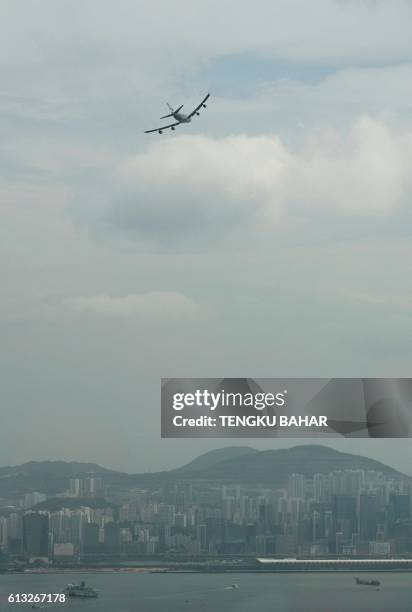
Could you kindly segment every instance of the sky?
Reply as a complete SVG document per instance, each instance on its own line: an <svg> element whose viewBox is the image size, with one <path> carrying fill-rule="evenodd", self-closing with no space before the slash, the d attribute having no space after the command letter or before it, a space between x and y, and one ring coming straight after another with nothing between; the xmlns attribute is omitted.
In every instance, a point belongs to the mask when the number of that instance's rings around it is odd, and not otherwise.
<svg viewBox="0 0 412 612"><path fill-rule="evenodd" d="M47 459L83 460L133 472L172 468L211 448L223 446L223 440L160 440L160 381L161 377L409 377L412 352L411 202L412 110L412 3L407 0L262 0L253 2L180 0L178 5L157 0L59 0L0 0L0 20L7 35L0 39L0 407L0 465ZM330 440L332 447L375 457L411 474L412 446L409 440ZM144 134L144 130L157 127L168 102L189 111L210 91L209 108L190 124L169 134ZM293 445L293 440L242 440L258 449Z"/></svg>

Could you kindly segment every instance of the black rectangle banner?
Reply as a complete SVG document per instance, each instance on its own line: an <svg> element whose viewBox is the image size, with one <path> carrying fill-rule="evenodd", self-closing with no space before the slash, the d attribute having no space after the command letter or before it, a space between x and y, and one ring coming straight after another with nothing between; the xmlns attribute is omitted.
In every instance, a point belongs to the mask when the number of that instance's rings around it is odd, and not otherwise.
<svg viewBox="0 0 412 612"><path fill-rule="evenodd" d="M215 438L240 437L357 437L378 438L410 437L412 429L412 379L335 378L331 379L265 378L183 379L163 379L161 390L161 437L172 438L210 437Z"/></svg>

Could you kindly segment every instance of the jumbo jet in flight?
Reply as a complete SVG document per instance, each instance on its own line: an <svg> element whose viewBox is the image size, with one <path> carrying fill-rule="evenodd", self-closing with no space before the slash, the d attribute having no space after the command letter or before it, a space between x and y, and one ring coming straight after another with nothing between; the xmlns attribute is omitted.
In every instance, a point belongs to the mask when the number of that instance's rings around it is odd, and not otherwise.
<svg viewBox="0 0 412 612"><path fill-rule="evenodd" d="M158 128L145 131L145 133L150 133L157 132L162 135L163 130L170 129L174 131L176 126L183 123L187 123L191 122L192 117L200 114L200 108L206 108L206 102L210 96L210 94L208 94L202 101L191 113L187 115L180 112L183 106L183 105L174 110L167 102L167 106L171 112L167 115L160 118L163 119L171 117L175 118L175 123L163 126Z"/></svg>

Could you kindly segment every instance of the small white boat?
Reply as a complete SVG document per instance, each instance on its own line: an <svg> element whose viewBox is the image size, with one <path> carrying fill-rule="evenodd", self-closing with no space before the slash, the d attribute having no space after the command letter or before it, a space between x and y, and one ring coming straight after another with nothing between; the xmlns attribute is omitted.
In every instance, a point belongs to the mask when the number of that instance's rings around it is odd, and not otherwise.
<svg viewBox="0 0 412 612"><path fill-rule="evenodd" d="M86 585L83 580L80 585L72 584L68 584L64 592L68 597L91 598L95 598L99 596L97 590L92 587Z"/></svg>

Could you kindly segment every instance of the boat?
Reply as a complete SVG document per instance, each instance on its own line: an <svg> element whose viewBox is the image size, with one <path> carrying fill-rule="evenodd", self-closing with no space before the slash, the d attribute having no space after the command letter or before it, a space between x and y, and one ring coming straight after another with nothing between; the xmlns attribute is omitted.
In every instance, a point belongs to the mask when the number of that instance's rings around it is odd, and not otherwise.
<svg viewBox="0 0 412 612"><path fill-rule="evenodd" d="M376 580L367 580L356 578L356 583L357 585L376 586L380 586L380 581Z"/></svg>
<svg viewBox="0 0 412 612"><path fill-rule="evenodd" d="M98 597L98 592L93 587L87 586L83 580L80 584L68 584L64 591L68 597L90 598L94 598Z"/></svg>

